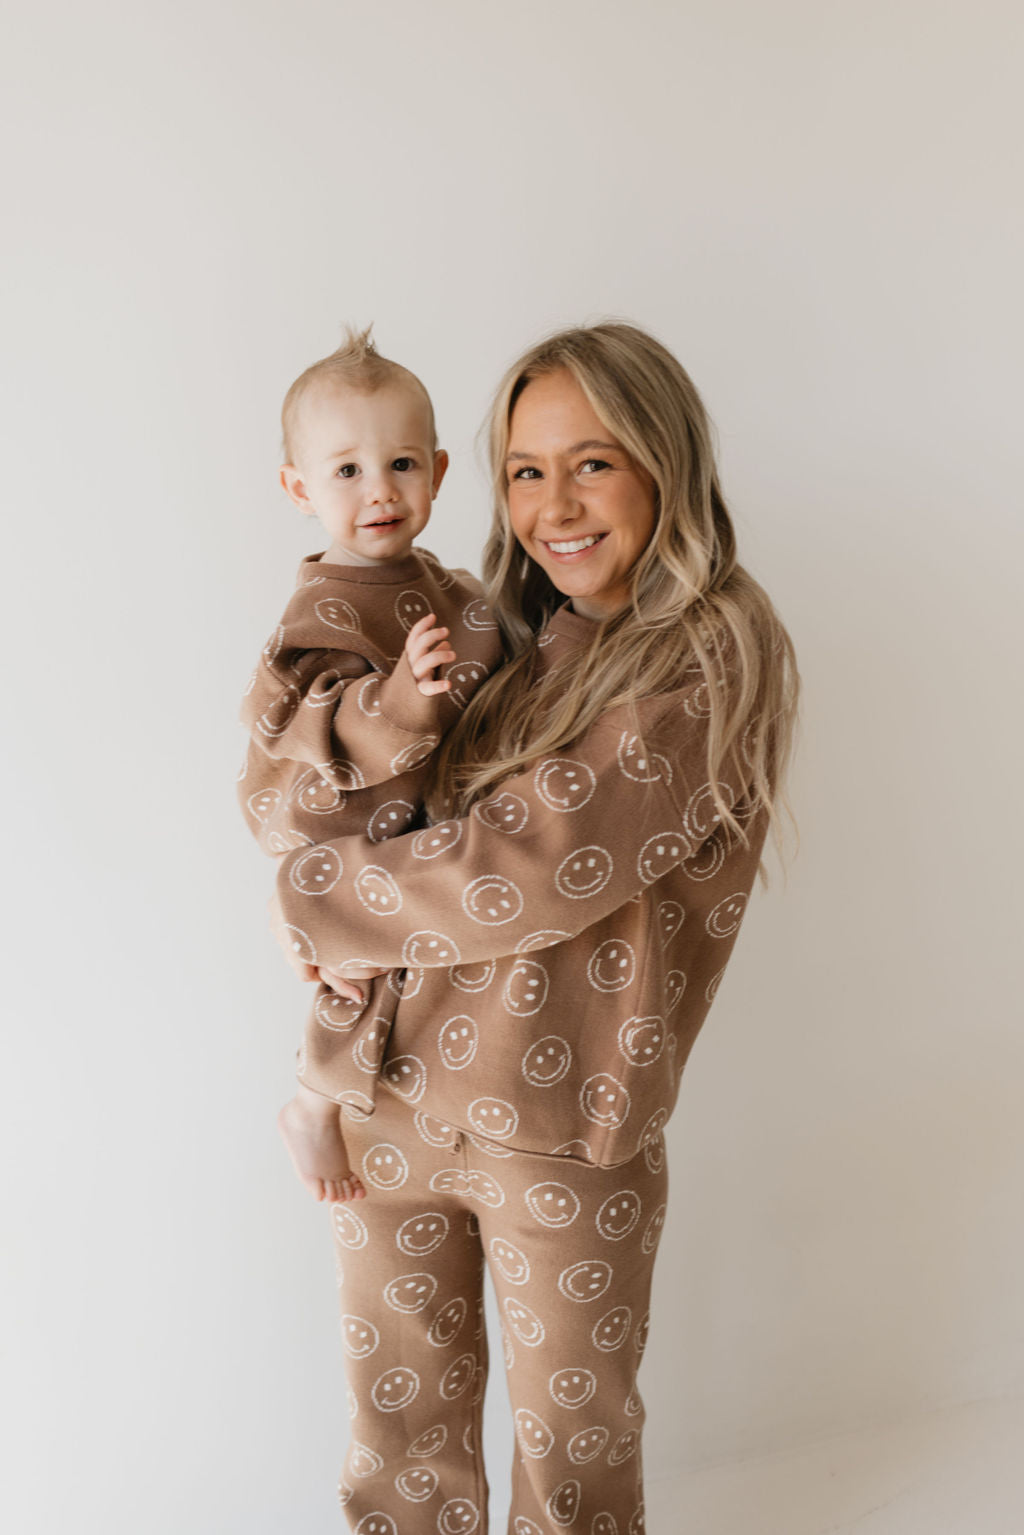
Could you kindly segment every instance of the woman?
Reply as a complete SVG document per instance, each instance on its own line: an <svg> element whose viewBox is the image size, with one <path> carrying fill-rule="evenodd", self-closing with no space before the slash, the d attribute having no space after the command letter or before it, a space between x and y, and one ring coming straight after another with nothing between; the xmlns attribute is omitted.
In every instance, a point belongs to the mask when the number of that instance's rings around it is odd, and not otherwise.
<svg viewBox="0 0 1024 1535"><path fill-rule="evenodd" d="M409 967L371 1118L350 1123L345 1134L369 1190L360 1207L335 1206L354 1432L340 1494L359 1535L397 1535L423 1529L470 1535L487 1519L479 1420L487 1361L480 1286L486 1261L502 1312L506 1364L517 1435L510 1530L521 1535L571 1528L593 1535L637 1535L643 1528L638 1367L645 1342L651 1275L668 1193L663 1134L687 1056L720 982L776 812L794 724L798 683L791 642L762 588L737 564L733 530L718 483L706 415L688 375L659 342L632 326L609 324L562 332L532 349L509 370L493 403L490 432L496 513L483 564L508 661L476 694L440 751L429 827L376 845L357 836L334 841L334 879L306 886L298 853L283 860L279 883L283 941L339 986L346 966Z"/></svg>

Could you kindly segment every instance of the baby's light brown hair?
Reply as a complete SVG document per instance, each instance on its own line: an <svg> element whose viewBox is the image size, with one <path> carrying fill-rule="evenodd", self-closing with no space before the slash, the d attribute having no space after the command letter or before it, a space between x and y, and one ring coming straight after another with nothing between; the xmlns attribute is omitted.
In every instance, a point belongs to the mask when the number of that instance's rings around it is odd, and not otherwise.
<svg viewBox="0 0 1024 1535"><path fill-rule="evenodd" d="M379 353L371 337L372 325L361 331L346 325L342 342L335 351L309 366L290 386L284 400L281 414L283 463L296 463L299 423L302 401L319 383L338 384L361 393L372 394L389 384L398 383L413 387L422 397L427 409L429 426L429 448L432 454L437 448L436 424L430 396L419 378L408 369Z"/></svg>

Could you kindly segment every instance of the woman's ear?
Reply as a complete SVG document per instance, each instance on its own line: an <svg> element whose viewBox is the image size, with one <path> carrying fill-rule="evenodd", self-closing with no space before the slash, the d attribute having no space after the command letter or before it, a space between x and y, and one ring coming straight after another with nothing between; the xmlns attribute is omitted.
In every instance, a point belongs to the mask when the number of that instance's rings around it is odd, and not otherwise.
<svg viewBox="0 0 1024 1535"><path fill-rule="evenodd" d="M298 467L292 464L285 464L281 466L279 474L280 484L294 504L306 515L315 515L315 510L308 496L301 471Z"/></svg>
<svg viewBox="0 0 1024 1535"><path fill-rule="evenodd" d="M432 499L436 497L449 464L449 455L445 450L439 449L435 451L432 484Z"/></svg>

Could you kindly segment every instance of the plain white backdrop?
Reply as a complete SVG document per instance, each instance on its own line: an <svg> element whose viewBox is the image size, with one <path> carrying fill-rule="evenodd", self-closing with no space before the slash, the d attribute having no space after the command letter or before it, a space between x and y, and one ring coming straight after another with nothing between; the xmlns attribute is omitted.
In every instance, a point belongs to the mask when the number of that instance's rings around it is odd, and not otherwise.
<svg viewBox="0 0 1024 1535"><path fill-rule="evenodd" d="M795 639L805 682L804 731L792 792L803 843L788 879L755 898L724 985L690 1061L670 1136L672 1195L644 1376L648 1480L949 1404L1024 1392L1024 1131L1018 1105L1024 1054L1019 996L1021 468L1021 10L1009 0L792 0L367 3L261 0L44 1L7 10L1 84L4 156L4 846L6 1527L20 1535L227 1535L340 1530L334 1490L347 1432L328 1216L296 1184L274 1129L307 1004L264 929L272 869L250 843L235 805L239 693L314 535L276 487L279 400L295 373L336 344L341 322L375 323L379 345L427 382L453 463L425 542L445 560L477 567L489 510L473 437L503 367L547 329L612 315L647 326L679 354L713 414L743 561L770 591ZM496 1512L503 1505L511 1428L498 1379L486 1426Z"/></svg>

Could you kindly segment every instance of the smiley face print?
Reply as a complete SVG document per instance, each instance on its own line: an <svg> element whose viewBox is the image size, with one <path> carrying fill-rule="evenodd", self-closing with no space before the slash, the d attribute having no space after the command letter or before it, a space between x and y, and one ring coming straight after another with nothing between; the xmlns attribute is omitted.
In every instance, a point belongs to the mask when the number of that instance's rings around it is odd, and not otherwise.
<svg viewBox="0 0 1024 1535"><path fill-rule="evenodd" d="M579 1198L571 1188L564 1184L552 1181L536 1183L524 1195L526 1205L534 1219L544 1226L554 1229L561 1229L570 1225L576 1220L581 1207Z"/></svg>
<svg viewBox="0 0 1024 1535"><path fill-rule="evenodd" d="M484 925L500 925L513 920L521 913L524 903L522 892L512 881L498 874L480 876L466 887L462 896L463 908L469 917Z"/></svg>
<svg viewBox="0 0 1024 1535"><path fill-rule="evenodd" d="M343 1247L355 1251L365 1247L368 1240L368 1232L362 1217L350 1210L342 1202L331 1206L333 1226L336 1238Z"/></svg>
<svg viewBox="0 0 1024 1535"><path fill-rule="evenodd" d="M457 988L465 992L473 993L486 990L493 979L496 969L495 961L489 960L463 965L457 965L450 971L450 979Z"/></svg>
<svg viewBox="0 0 1024 1535"><path fill-rule="evenodd" d="M338 597L326 597L320 599L313 608L318 619L329 628L344 631L361 632L361 624L358 613L349 603Z"/></svg>
<svg viewBox="0 0 1024 1535"><path fill-rule="evenodd" d="M371 1391L372 1400L381 1412L392 1412L401 1410L415 1399L420 1389L420 1378L415 1371L400 1365L385 1372L376 1381Z"/></svg>
<svg viewBox="0 0 1024 1535"><path fill-rule="evenodd" d="M311 814L328 814L344 808L347 800L347 794L316 768L312 768L297 780L291 792L291 799L304 811Z"/></svg>
<svg viewBox="0 0 1024 1535"><path fill-rule="evenodd" d="M381 673L375 671L357 686L355 696L360 711L368 718L377 718L382 711L380 693L383 677Z"/></svg>
<svg viewBox="0 0 1024 1535"><path fill-rule="evenodd" d="M399 1473L395 1480L395 1486L401 1496L411 1502L418 1503L428 1500L437 1489L439 1479L437 1473L431 1468L409 1467Z"/></svg>
<svg viewBox="0 0 1024 1535"><path fill-rule="evenodd" d="M513 1535L543 1535L543 1533L534 1521L523 1516L517 1516L513 1525Z"/></svg>
<svg viewBox="0 0 1024 1535"><path fill-rule="evenodd" d="M317 963L317 957L315 947L309 934L294 924L284 924L284 930L287 935L288 944L291 949L303 962L313 965Z"/></svg>
<svg viewBox="0 0 1024 1535"><path fill-rule="evenodd" d="M399 1188L407 1180L409 1170L406 1158L397 1147L389 1143L379 1143L367 1152L363 1160L363 1176L375 1187L383 1190Z"/></svg>
<svg viewBox="0 0 1024 1535"><path fill-rule="evenodd" d="M555 812L568 813L575 811L587 804L594 792L596 781L595 775L588 765L570 758L556 757L541 762L534 775L534 786L538 796L546 807Z"/></svg>
<svg viewBox="0 0 1024 1535"><path fill-rule="evenodd" d="M472 1383L476 1372L476 1359L472 1353L465 1353L455 1360L445 1372L439 1385L440 1396L445 1400L454 1400L463 1394Z"/></svg>
<svg viewBox="0 0 1024 1535"><path fill-rule="evenodd" d="M336 1032L346 1032L351 1029L365 1010L366 1004L351 1002L329 989L325 989L315 1002L314 1013L318 1023L324 1028Z"/></svg>
<svg viewBox="0 0 1024 1535"><path fill-rule="evenodd" d="M480 596L471 600L463 610L463 620L467 628L476 631L494 630L497 626L491 608L485 599Z"/></svg>
<svg viewBox="0 0 1024 1535"><path fill-rule="evenodd" d="M536 1348L543 1342L545 1335L544 1325L537 1313L527 1303L512 1297L505 1297L504 1306L509 1328L520 1343L529 1348Z"/></svg>
<svg viewBox="0 0 1024 1535"><path fill-rule="evenodd" d="M515 1108L508 1101L495 1097L480 1097L471 1103L467 1111L467 1121L480 1135L500 1140L506 1139L514 1133L518 1125L519 1117Z"/></svg>
<svg viewBox="0 0 1024 1535"><path fill-rule="evenodd" d="M528 1048L523 1057L521 1069L526 1080L535 1086L544 1087L555 1085L563 1079L569 1071L572 1060L571 1047L565 1039L559 1036L550 1035L539 1040Z"/></svg>
<svg viewBox="0 0 1024 1535"><path fill-rule="evenodd" d="M407 1454L411 1457L430 1457L439 1453L447 1441L448 1433L447 1427L443 1423L439 1423L421 1433L408 1447Z"/></svg>
<svg viewBox="0 0 1024 1535"><path fill-rule="evenodd" d="M432 733L411 742L393 757L390 764L391 773L396 776L420 766L428 757L438 743L439 737Z"/></svg>
<svg viewBox="0 0 1024 1535"><path fill-rule="evenodd" d="M361 1479L377 1474L383 1467L383 1459L379 1454L361 1443L353 1441L350 1447L346 1461L346 1473L354 1478Z"/></svg>
<svg viewBox="0 0 1024 1535"><path fill-rule="evenodd" d="M487 677L486 667L476 661L456 661L448 666L443 675L451 684L447 696L457 707L462 708L468 703L474 692Z"/></svg>
<svg viewBox="0 0 1024 1535"><path fill-rule="evenodd" d="M389 1021L378 1017L360 1036L353 1046L352 1055L356 1065L363 1071L373 1074L377 1073L390 1028Z"/></svg>
<svg viewBox="0 0 1024 1535"><path fill-rule="evenodd" d="M609 1353L618 1350L626 1340L632 1323L632 1311L628 1306L619 1305L604 1314L595 1325L591 1336L596 1348L602 1352Z"/></svg>
<svg viewBox="0 0 1024 1535"><path fill-rule="evenodd" d="M249 811L253 818L261 824L265 824L271 817L282 802L282 795L279 789L273 788L267 788L251 795L246 802Z"/></svg>
<svg viewBox="0 0 1024 1535"><path fill-rule="evenodd" d="M316 765L323 777L333 783L342 791L350 792L365 787L364 777L360 769L348 759L340 758L332 758L329 762Z"/></svg>
<svg viewBox="0 0 1024 1535"><path fill-rule="evenodd" d="M684 814L684 826L696 849L721 826L721 814L715 803L713 787L709 781L691 795ZM715 786L726 806L731 810L735 801L735 794L731 785L724 781L718 781Z"/></svg>
<svg viewBox="0 0 1024 1535"><path fill-rule="evenodd" d="M426 1088L427 1078L426 1069L421 1059L410 1054L393 1057L382 1069L381 1076L389 1085L392 1091L406 1102L414 1104L420 1101Z"/></svg>
<svg viewBox="0 0 1024 1535"><path fill-rule="evenodd" d="M666 947L681 927L685 919L685 909L676 901L662 901L657 908L656 926L662 948Z"/></svg>
<svg viewBox="0 0 1024 1535"><path fill-rule="evenodd" d="M666 1002L666 1010L669 1015L675 1010L684 995L686 983L686 976L681 970L672 970L666 975L664 987Z"/></svg>
<svg viewBox="0 0 1024 1535"><path fill-rule="evenodd" d="M460 958L459 951L454 941L444 934L431 930L421 930L411 935L404 944L402 952L404 965L419 968L427 968L453 964ZM403 991L402 995L411 995L415 993Z"/></svg>
<svg viewBox="0 0 1024 1535"><path fill-rule="evenodd" d="M286 730L300 703L300 695L297 688L289 686L278 695L256 722L256 727L265 738L272 739L279 737Z"/></svg>
<svg viewBox="0 0 1024 1535"><path fill-rule="evenodd" d="M427 860L437 857L454 847L460 839L462 832L461 822L457 820L448 820L423 829L412 838L411 851L416 858Z"/></svg>
<svg viewBox="0 0 1024 1535"><path fill-rule="evenodd" d="M567 1447L568 1456L571 1462L578 1465L586 1464L594 1459L602 1452L609 1439L609 1430L603 1426L594 1426L576 1433L569 1441Z"/></svg>
<svg viewBox="0 0 1024 1535"><path fill-rule="evenodd" d="M394 610L396 617L403 630L407 632L417 622L431 611L427 598L420 592L413 590L405 590L396 598Z"/></svg>
<svg viewBox="0 0 1024 1535"><path fill-rule="evenodd" d="M438 1516L437 1527L441 1535L473 1535L479 1524L479 1512L476 1506L470 1499L456 1498L445 1503Z"/></svg>
<svg viewBox="0 0 1024 1535"><path fill-rule="evenodd" d="M632 1457L636 1451L639 1437L636 1430L628 1430L618 1438L608 1454L608 1465L613 1466L621 1464Z"/></svg>
<svg viewBox="0 0 1024 1535"><path fill-rule="evenodd" d="M466 1015L457 1015L443 1024L438 1036L438 1049L444 1066L453 1071L462 1070L471 1063L477 1053L479 1034L477 1025L472 1018Z"/></svg>
<svg viewBox="0 0 1024 1535"><path fill-rule="evenodd" d="M618 1128L624 1123L630 1112L630 1094L623 1084L609 1074L599 1073L587 1079L580 1092L580 1105L585 1116L595 1124L611 1128Z"/></svg>
<svg viewBox="0 0 1024 1535"><path fill-rule="evenodd" d="M654 883L689 856L692 850L685 836L677 832L665 832L650 838L639 853L637 866L640 879L646 884Z"/></svg>
<svg viewBox="0 0 1024 1535"><path fill-rule="evenodd" d="M549 986L549 975L542 963L521 957L517 959L508 977L502 995L503 1006L516 1017L532 1016L540 1010L547 998Z"/></svg>
<svg viewBox="0 0 1024 1535"><path fill-rule="evenodd" d="M631 985L636 973L636 957L632 946L620 939L607 939L597 946L590 959L587 972L590 983L596 990L606 993L613 993L624 989Z"/></svg>
<svg viewBox="0 0 1024 1535"><path fill-rule="evenodd" d="M368 865L361 870L354 882L355 893L363 906L375 915L390 916L400 910L402 903L401 893L397 883L389 872L381 867Z"/></svg>
<svg viewBox="0 0 1024 1535"><path fill-rule="evenodd" d="M663 1202L651 1217L646 1227L642 1241L642 1248L645 1254L649 1254L655 1250L659 1241L666 1217L666 1207Z"/></svg>
<svg viewBox="0 0 1024 1535"><path fill-rule="evenodd" d="M592 1371L582 1368L573 1368L556 1371L549 1379L549 1391L552 1398L559 1406L572 1410L579 1409L592 1399L597 1389L597 1379Z"/></svg>
<svg viewBox="0 0 1024 1535"><path fill-rule="evenodd" d="M435 1348L447 1347L457 1338L465 1322L468 1312L468 1304L464 1297L456 1297L442 1306L433 1319L428 1330L428 1340Z"/></svg>
<svg viewBox="0 0 1024 1535"><path fill-rule="evenodd" d="M379 1345L380 1338L377 1328L367 1319L351 1314L344 1314L341 1318L341 1336L343 1349L352 1359L360 1359L368 1357L374 1353Z"/></svg>
<svg viewBox="0 0 1024 1535"><path fill-rule="evenodd" d="M564 1269L558 1279L558 1289L568 1299L583 1303L595 1300L605 1293L612 1280L612 1270L610 1265L602 1260L584 1260Z"/></svg>
<svg viewBox="0 0 1024 1535"><path fill-rule="evenodd" d="M579 1509L581 1494L581 1487L578 1481L570 1479L561 1483L549 1497L546 1506L551 1519L561 1527L568 1527L574 1523Z"/></svg>
<svg viewBox="0 0 1024 1535"><path fill-rule="evenodd" d="M631 1189L623 1189L605 1199L598 1212L596 1218L597 1228L602 1237L610 1241L619 1241L628 1236L638 1222L642 1208L639 1196Z"/></svg>
<svg viewBox="0 0 1024 1535"><path fill-rule="evenodd" d="M669 785L672 780L672 769L668 759L658 753L648 753L639 735L623 732L619 744L617 756L620 770L625 777L635 782L646 783L662 781Z"/></svg>
<svg viewBox="0 0 1024 1535"><path fill-rule="evenodd" d="M490 1243L490 1251L493 1262L498 1271L507 1282L517 1285L525 1284L530 1276L530 1267L529 1260L519 1247L504 1238L494 1236Z"/></svg>
<svg viewBox="0 0 1024 1535"><path fill-rule="evenodd" d="M382 1293L387 1304L391 1309L404 1314L416 1314L423 1310L430 1302L437 1290L437 1279L428 1273L422 1272L396 1277L385 1285Z"/></svg>
<svg viewBox="0 0 1024 1535"><path fill-rule="evenodd" d="M434 1251L444 1242L450 1230L449 1221L444 1214L434 1211L426 1211L421 1214L411 1217L403 1223L396 1234L396 1244L400 1251L414 1257L424 1256Z"/></svg>
<svg viewBox="0 0 1024 1535"><path fill-rule="evenodd" d="M664 1020L658 1016L629 1018L621 1025L618 1035L619 1050L630 1065L640 1067L651 1065L659 1059L664 1048L666 1033Z"/></svg>
<svg viewBox="0 0 1024 1535"><path fill-rule="evenodd" d="M378 808L367 822L367 835L372 842L381 842L404 831L415 816L415 807L409 802L399 798L388 802Z"/></svg>
<svg viewBox="0 0 1024 1535"><path fill-rule="evenodd" d="M707 916L705 927L710 936L714 938L725 938L735 933L739 927L746 909L748 898L744 892L738 892L720 901Z"/></svg>
<svg viewBox="0 0 1024 1535"><path fill-rule="evenodd" d="M591 845L579 849L567 856L558 867L555 874L556 887L562 895L570 899L586 899L599 893L610 880L614 866L611 854L602 847Z"/></svg>
<svg viewBox="0 0 1024 1535"><path fill-rule="evenodd" d="M550 1452L555 1442L555 1435L539 1415L527 1409L518 1409L515 1414L515 1427L517 1439L524 1454L533 1459L542 1459Z"/></svg>
<svg viewBox="0 0 1024 1535"><path fill-rule="evenodd" d="M528 806L522 798L510 792L501 792L475 804L471 812L489 829L511 835L516 835L526 826L529 815Z"/></svg>
<svg viewBox="0 0 1024 1535"><path fill-rule="evenodd" d="M388 1515L378 1510L363 1517L355 1527L354 1535L398 1535L397 1527L393 1519Z"/></svg>

